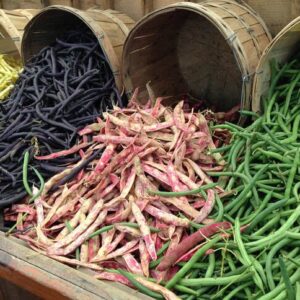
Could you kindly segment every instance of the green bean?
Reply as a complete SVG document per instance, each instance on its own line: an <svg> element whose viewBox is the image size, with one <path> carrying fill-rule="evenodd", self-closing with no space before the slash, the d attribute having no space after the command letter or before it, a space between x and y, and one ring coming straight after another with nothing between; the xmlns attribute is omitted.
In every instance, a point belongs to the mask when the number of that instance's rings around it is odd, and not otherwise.
<svg viewBox="0 0 300 300"><path fill-rule="evenodd" d="M284 65L276 75L273 79L270 86L268 93L268 99L270 99L274 93L274 90L277 83L280 78L286 70L287 69L293 64L291 63Z"/></svg>
<svg viewBox="0 0 300 300"><path fill-rule="evenodd" d="M28 201L28 203L31 203L39 197L42 193L43 192L45 183L43 178L41 174L33 167L32 168L38 178L40 182L40 187L37 193L33 195L32 196Z"/></svg>
<svg viewBox="0 0 300 300"><path fill-rule="evenodd" d="M285 233L295 222L299 217L300 215L300 205L299 205L290 216L283 226L272 234L258 241L250 242L245 245L248 247L260 246L262 249L266 243L270 242L276 238L277 237Z"/></svg>
<svg viewBox="0 0 300 300"><path fill-rule="evenodd" d="M227 213L230 209L231 210L230 214L232 215L235 212L242 206L247 199L246 197L249 192L254 186L259 178L265 171L267 167L266 165L265 167L258 171L251 181L239 195L227 205L226 205L224 209Z"/></svg>
<svg viewBox="0 0 300 300"><path fill-rule="evenodd" d="M246 175L247 176L248 176L251 181L253 179L250 173L250 166L249 168L250 160L250 141L251 140L247 139L246 146L246 151L244 159L245 164L244 167L244 171ZM253 185L252 192L256 202L255 205L256 207L259 204L260 200L256 189Z"/></svg>
<svg viewBox="0 0 300 300"><path fill-rule="evenodd" d="M286 151L284 147L289 148L289 145L281 145L280 146L281 142L271 131L266 125L263 125L264 130L267 132L270 137L276 144L277 149L281 149L282 152Z"/></svg>
<svg viewBox="0 0 300 300"><path fill-rule="evenodd" d="M196 262L198 263L194 263L192 267L194 270L194 268L197 269L202 269L202 268L206 269L208 266L208 264L206 263L202 263ZM177 265L181 267L185 266L188 262L181 262L177 263ZM217 262L216 265L218 265Z"/></svg>
<svg viewBox="0 0 300 300"><path fill-rule="evenodd" d="M286 297L285 284L283 283L279 284L275 287L275 288L268 293L259 298L259 300L273 300L274 298L275 297L279 295L283 292L285 297L279 299L286 299ZM300 279L300 268L298 268L295 272L290 278L291 283L293 284Z"/></svg>
<svg viewBox="0 0 300 300"><path fill-rule="evenodd" d="M283 280L286 287L286 291L288 298L288 300L294 300L295 298L294 291L291 284L289 276L287 271L286 266L281 256L279 258L279 263Z"/></svg>
<svg viewBox="0 0 300 300"><path fill-rule="evenodd" d="M244 217L250 216L253 211L253 207L249 206L245 212Z"/></svg>
<svg viewBox="0 0 300 300"><path fill-rule="evenodd" d="M262 116L257 119L244 130L247 132L249 132L257 130L262 124L263 121L263 117Z"/></svg>
<svg viewBox="0 0 300 300"><path fill-rule="evenodd" d="M210 189L217 186L219 184L215 183L211 183L204 185L196 189L191 190L187 191L177 192L170 192L158 191L154 191L148 190L148 193L151 195L157 195L167 197L177 197L191 195L197 194L205 190Z"/></svg>
<svg viewBox="0 0 300 300"><path fill-rule="evenodd" d="M241 285L240 285L234 289L223 298L223 300L229 300L234 299L233 297L240 291L245 289L245 287L247 287L252 284L249 282L247 282L245 283Z"/></svg>
<svg viewBox="0 0 300 300"><path fill-rule="evenodd" d="M180 292L181 292L191 295L198 296L199 294L198 292L194 290L184 286L180 285L178 285L178 284L174 286L174 289Z"/></svg>
<svg viewBox="0 0 300 300"><path fill-rule="evenodd" d="M251 272L252 270L253 275L253 279L258 288L264 292L264 286L262 280L257 271L257 269L255 265L253 265L251 259L246 250L243 242L242 241L240 230L240 222L238 218L235 221L234 232L234 236L239 249L240 253L245 265L250 267Z"/></svg>
<svg viewBox="0 0 300 300"><path fill-rule="evenodd" d="M232 271L236 271L237 269L232 259L231 255L227 254L226 255L226 260L231 270Z"/></svg>
<svg viewBox="0 0 300 300"><path fill-rule="evenodd" d="M287 138L281 141L281 143L286 144L296 142L298 136L298 132L300 121L300 115L297 115L293 124L292 134Z"/></svg>
<svg viewBox="0 0 300 300"><path fill-rule="evenodd" d="M119 273L125 277L141 292L147 295L156 299L163 299L163 296L156 292L154 292L138 282L132 274L121 269L118 269Z"/></svg>
<svg viewBox="0 0 300 300"><path fill-rule="evenodd" d="M242 110L240 110L239 112L241 115L250 116L258 118L261 116L257 113L252 111Z"/></svg>
<svg viewBox="0 0 300 300"><path fill-rule="evenodd" d="M280 216L278 215L276 216L272 219L266 223L265 224L265 225L255 232L252 233L252 236L260 236L264 233L271 228L273 228L275 224L279 222Z"/></svg>
<svg viewBox="0 0 300 300"><path fill-rule="evenodd" d="M288 135L292 134L291 133L290 128L287 127L284 122L282 117L280 116L282 115L278 115L277 122L280 127L282 131Z"/></svg>
<svg viewBox="0 0 300 300"><path fill-rule="evenodd" d="M190 296L192 295L186 294L180 294L176 296L180 297L178 298L184 300L190 299Z"/></svg>
<svg viewBox="0 0 300 300"><path fill-rule="evenodd" d="M290 214L293 213L294 210L292 209L288 210L286 210L278 212L278 214L281 218L284 217L292 215ZM273 215L268 215L266 218L266 220L271 219L277 214L271 214Z"/></svg>
<svg viewBox="0 0 300 300"><path fill-rule="evenodd" d="M208 278L188 279L181 279L180 284L186 286L190 287L207 286L217 286L226 285L230 284L234 282L242 282L247 280L252 277L252 272L248 272L244 274L230 276L217 278Z"/></svg>
<svg viewBox="0 0 300 300"><path fill-rule="evenodd" d="M285 103L283 107L284 113L286 115L288 111L291 98L293 92L296 85L300 79L300 73L298 73L296 77L290 85L290 86L289 90L287 94Z"/></svg>
<svg viewBox="0 0 300 300"><path fill-rule="evenodd" d="M204 225L199 224L192 221L189 222L190 227L197 230L203 227ZM182 217L185 218L187 218L183 215L182 213ZM181 215L180 213L179 215Z"/></svg>
<svg viewBox="0 0 300 300"><path fill-rule="evenodd" d="M249 182L249 178L245 175L241 173L236 172L232 172L226 171L228 172L223 171L225 172L207 172L208 175L213 177L228 176L233 176L242 178L242 179L248 183Z"/></svg>
<svg viewBox="0 0 300 300"><path fill-rule="evenodd" d="M248 224L249 222L253 222L253 221L257 216L266 206L268 204L272 197L272 191L270 191L264 198L257 210L252 214L247 216L243 221L242 223L244 224Z"/></svg>
<svg viewBox="0 0 300 300"><path fill-rule="evenodd" d="M250 225L246 230L246 232L251 232L259 222L260 222L273 211L283 206L287 201L287 199L285 199L271 204L265 209L261 212L257 214L257 215L252 221ZM269 201L274 193L270 192L265 196L265 201Z"/></svg>
<svg viewBox="0 0 300 300"><path fill-rule="evenodd" d="M105 226L96 231L89 236L89 239L101 234L102 233L106 232L112 229L113 227L114 229L114 225L109 225Z"/></svg>
<svg viewBox="0 0 300 300"><path fill-rule="evenodd" d="M232 176L229 181L226 187L227 192L228 190L232 190L233 187L238 177L239 176ZM236 171L237 174L243 174L240 172L242 172L244 168L245 162L242 162L238 167ZM245 175L242 179L248 183L249 182L249 178L246 176ZM243 188L242 186L241 190L241 192Z"/></svg>
<svg viewBox="0 0 300 300"><path fill-rule="evenodd" d="M300 202L299 194L298 191L300 187L300 182L298 182L294 185L293 190L293 194L294 196L297 200L297 202Z"/></svg>
<svg viewBox="0 0 300 300"><path fill-rule="evenodd" d="M221 239L223 238L220 235L215 237L209 241L199 249L196 252L191 258L188 263L183 266L175 275L172 279L171 278L167 284L166 283L166 288L170 289L188 273L192 267L193 264L197 262L202 255L216 243Z"/></svg>
<svg viewBox="0 0 300 300"><path fill-rule="evenodd" d="M300 299L300 282L298 281L296 282L295 293L295 299L297 299L295 300Z"/></svg>
<svg viewBox="0 0 300 300"><path fill-rule="evenodd" d="M165 251L166 250L167 250L170 244L170 241L169 241L165 243L164 243L161 248L157 251L157 255L158 257L164 253Z"/></svg>
<svg viewBox="0 0 300 300"><path fill-rule="evenodd" d="M297 171L297 167L299 160L299 148L298 148L296 153L293 165L290 171L290 173L287 182L286 186L285 195L284 193L285 198L289 198L291 194L293 185L293 182ZM300 115L299 116L300 118Z"/></svg>
<svg viewBox="0 0 300 300"><path fill-rule="evenodd" d="M241 130L236 128L232 125L234 124L229 123L231 124L219 124L211 126L211 129L224 129L235 132L238 132L238 130ZM241 129L244 130L244 128Z"/></svg>
<svg viewBox="0 0 300 300"><path fill-rule="evenodd" d="M218 248L227 248L231 249L235 250L233 249L238 249L236 243L227 241L223 242L219 242L215 244L215 247Z"/></svg>
<svg viewBox="0 0 300 300"><path fill-rule="evenodd" d="M232 145L228 145L214 149L209 149L209 153L212 154L217 153L224 152L230 149L231 149Z"/></svg>
<svg viewBox="0 0 300 300"><path fill-rule="evenodd" d="M89 239L96 236L101 234L102 233L106 232L114 228L116 224L117 225L126 226L133 228L139 229L139 225L135 223L127 222L119 222L121 223L117 223L114 225L108 225L101 228L93 233L89 236ZM160 232L160 230L151 226L150 227L150 231L153 232Z"/></svg>
<svg viewBox="0 0 300 300"><path fill-rule="evenodd" d="M73 231L74 229L69 222L69 221L66 220L65 223L67 230L68 228L69 233ZM75 251L75 256L77 261L78 260L79 262L80 258L80 249L78 246ZM78 266L77 267L78 269Z"/></svg>
<svg viewBox="0 0 300 300"><path fill-rule="evenodd" d="M5 233L5 236L9 236L18 225L25 220L28 215L28 213L24 213L19 220L19 217L18 219L14 225Z"/></svg>
<svg viewBox="0 0 300 300"><path fill-rule="evenodd" d="M267 180L262 180L258 181L258 183L267 184L274 184L274 185L283 182L279 179L265 179Z"/></svg>
<svg viewBox="0 0 300 300"><path fill-rule="evenodd" d="M80 261L80 249L78 246L75 251L75 256L78 261ZM76 267L79 268L79 266Z"/></svg>
<svg viewBox="0 0 300 300"><path fill-rule="evenodd" d="M226 273L226 276L240 275L240 274L245 272L245 271L249 269L249 267L244 265L243 266L236 268L236 269Z"/></svg>
<svg viewBox="0 0 300 300"><path fill-rule="evenodd" d="M287 158L283 156L278 153L271 151L267 151L260 148L256 149L256 151L258 151L262 153L265 157L270 157L283 162L288 164L293 162Z"/></svg>
<svg viewBox="0 0 300 300"><path fill-rule="evenodd" d="M152 269L159 265L162 260L164 257L163 256L159 258L150 262L149 267L151 269Z"/></svg>
<svg viewBox="0 0 300 300"><path fill-rule="evenodd" d="M28 171L29 157L29 153L30 152L26 151L24 156L23 163L23 173L22 171L23 184L26 191L31 197L32 195L32 191L29 185L28 180Z"/></svg>
<svg viewBox="0 0 300 300"><path fill-rule="evenodd" d="M242 140L237 143L237 144L234 148L232 155L230 159L231 165L231 169L232 171L236 171L236 169L237 157L239 153L242 149L245 143L245 142L246 141Z"/></svg>
<svg viewBox="0 0 300 300"><path fill-rule="evenodd" d="M266 121L267 123L271 123L271 115L272 107L274 104L277 97L279 93L277 92L275 92L270 99L268 104L267 109L265 113Z"/></svg>
<svg viewBox="0 0 300 300"><path fill-rule="evenodd" d="M208 267L205 274L205 277L208 278L212 276L214 272L215 266L215 255L216 254L212 253L208 255L209 260Z"/></svg>
<svg viewBox="0 0 300 300"><path fill-rule="evenodd" d="M273 192L273 198L280 199L278 200L282 200L284 199L284 195L283 195L279 193ZM264 193L264 194L268 194L270 191L271 190L267 190L265 189L262 188L258 189L258 191Z"/></svg>
<svg viewBox="0 0 300 300"><path fill-rule="evenodd" d="M32 168L39 179L40 181L40 187L37 193L33 194L31 194L31 198L28 201L28 203L30 203L37 199L42 194L44 187L44 180L41 174L34 168ZM9 236L12 231L22 222L25 220L28 215L28 213L24 213L20 219L6 232L6 236ZM28 160L27 162L25 161L29 159L29 157L25 159L24 160L23 169L23 182L27 182L24 184L25 187L26 183L27 183L28 187L29 187L27 179L27 169L28 169L26 165L28 165ZM25 177L24 174L24 165L26 170L25 173ZM26 157L26 153L25 156Z"/></svg>
<svg viewBox="0 0 300 300"><path fill-rule="evenodd" d="M224 218L232 223L234 223L234 218L233 218L228 214L224 214Z"/></svg>
<svg viewBox="0 0 300 300"><path fill-rule="evenodd" d="M218 213L216 217L214 218L216 222L220 222L223 218L224 211L223 204L218 194L216 194L216 202L218 209Z"/></svg>
<svg viewBox="0 0 300 300"><path fill-rule="evenodd" d="M74 230L74 229L69 222L69 221L66 220L65 223L66 227L70 233L71 232Z"/></svg>
<svg viewBox="0 0 300 300"><path fill-rule="evenodd" d="M139 229L140 227L137 223L125 222L121 222L119 223L118 224L118 225L127 226L133 228ZM157 233L161 231L157 228L150 226L149 225L150 231L153 233Z"/></svg>
<svg viewBox="0 0 300 300"><path fill-rule="evenodd" d="M276 187L268 185L262 184L261 182L257 182L257 186L260 188L262 188L266 190L273 191L281 191L285 189L284 187Z"/></svg>
<svg viewBox="0 0 300 300"><path fill-rule="evenodd" d="M300 233L296 232L286 231L286 237L291 239L292 240L300 240ZM298 229L299 231L299 228Z"/></svg>
<svg viewBox="0 0 300 300"><path fill-rule="evenodd" d="M262 281L265 287L267 284L267 280L265 272L260 262L251 255L249 255L251 261L254 267L262 280Z"/></svg>

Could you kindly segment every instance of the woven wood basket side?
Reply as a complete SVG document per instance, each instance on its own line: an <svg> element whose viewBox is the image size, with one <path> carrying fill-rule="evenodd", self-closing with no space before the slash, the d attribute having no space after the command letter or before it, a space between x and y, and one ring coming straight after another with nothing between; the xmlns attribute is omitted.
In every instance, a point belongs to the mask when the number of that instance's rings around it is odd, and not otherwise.
<svg viewBox="0 0 300 300"><path fill-rule="evenodd" d="M282 29L294 19L300 15L300 0L274 0L270 1L262 0L244 0L246 3L259 13L259 15L263 18L269 29L273 37ZM243 2L243 0L236 0L239 2Z"/></svg>
<svg viewBox="0 0 300 300"><path fill-rule="evenodd" d="M46 6L57 5L72 6L73 6L73 0L44 0L45 7Z"/></svg>
<svg viewBox="0 0 300 300"><path fill-rule="evenodd" d="M35 15L40 11L36 9L19 9L17 10L0 10L0 53L4 54L8 54L18 58L20 57L21 49L21 41L24 31L24 29L27 24L32 18Z"/></svg>
<svg viewBox="0 0 300 300"><path fill-rule="evenodd" d="M226 110L240 103L247 109L250 105L250 99L253 75L260 57L271 38L269 32L261 19L251 10L244 6L232 1L220 0L206 1L200 4L184 2L174 4L151 13L138 22L127 38L124 48L123 63L123 71L125 87L129 94L137 87L141 89L140 102L147 102L147 95L145 87L146 83L151 79L151 86L155 94L161 96L174 96L184 94L189 94L199 100L204 99L210 101L210 106L217 110Z"/></svg>
<svg viewBox="0 0 300 300"><path fill-rule="evenodd" d="M118 12L94 10L82 11L74 8L63 6L51 6L44 9L37 15L31 21L26 27L22 44L22 56L24 63L44 47L54 42L56 38L64 34L64 32L75 27L80 24L87 26L97 38L104 53L107 58L115 78L116 84L120 92L124 90L121 76L120 65L122 54L123 44L130 28L135 23L123 14Z"/></svg>
<svg viewBox="0 0 300 300"><path fill-rule="evenodd" d="M252 95L253 100L252 103L252 110L256 112L261 111L261 102L265 100L270 86L271 71L270 66L270 62L274 59L280 63L285 63L296 53L300 51L300 17L298 17L281 30L265 50L261 58L256 70L256 74L254 80Z"/></svg>

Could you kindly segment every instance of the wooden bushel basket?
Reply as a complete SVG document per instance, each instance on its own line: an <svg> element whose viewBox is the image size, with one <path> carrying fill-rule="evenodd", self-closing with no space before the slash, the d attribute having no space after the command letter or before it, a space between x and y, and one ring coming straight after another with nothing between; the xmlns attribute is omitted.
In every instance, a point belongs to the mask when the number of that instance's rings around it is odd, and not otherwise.
<svg viewBox="0 0 300 300"><path fill-rule="evenodd" d="M0 54L7 54L15 57L16 58L20 58L21 46L21 41L24 31L26 24L30 21L33 16L39 12L39 10L33 9L20 9L16 10L0 10Z"/></svg>
<svg viewBox="0 0 300 300"><path fill-rule="evenodd" d="M267 94L270 86L271 72L270 64L271 60L275 59L278 63L285 63L298 51L300 51L300 17L298 17L281 30L265 50L263 54L257 67L255 78L254 77L253 93L252 110L258 113L261 109L261 101L263 101Z"/></svg>
<svg viewBox="0 0 300 300"><path fill-rule="evenodd" d="M261 55L271 39L269 32L262 20L249 8L233 1L222 0L206 1L200 4L184 2L177 3L153 12L146 16L136 24L125 42L123 60L123 72L125 87L129 95L135 88L140 87L140 101L144 103L149 99L145 87L147 82L151 80L151 86L156 96L173 96L173 104L179 95L188 94L199 100L205 99L209 101L210 107L218 111L227 110L238 104L245 108L249 108L253 77L257 65Z"/></svg>
<svg viewBox="0 0 300 300"><path fill-rule="evenodd" d="M32 56L40 51L44 47L54 42L56 38L62 36L66 30L75 28L79 24L83 24L88 27L97 38L102 49L109 63L114 76L117 87L120 92L124 90L121 76L120 65L124 42L129 30L134 25L134 21L122 13L109 10L107 11L95 10L81 11L74 8L63 6L51 6L44 9L30 21L26 27L22 43L22 58L24 62L28 61Z"/></svg>

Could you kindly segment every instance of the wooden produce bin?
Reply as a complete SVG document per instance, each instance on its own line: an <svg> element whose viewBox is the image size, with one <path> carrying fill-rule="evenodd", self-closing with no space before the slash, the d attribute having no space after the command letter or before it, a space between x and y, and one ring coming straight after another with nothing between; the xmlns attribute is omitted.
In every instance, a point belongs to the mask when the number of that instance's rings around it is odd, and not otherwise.
<svg viewBox="0 0 300 300"><path fill-rule="evenodd" d="M40 254L28 248L22 241L12 237L5 237L4 233L0 232L0 280L4 279L16 285L45 300L61 300L61 299L84 300L150 300L151 298L121 284L101 281L92 277L97 273L91 271L77 270Z"/></svg>

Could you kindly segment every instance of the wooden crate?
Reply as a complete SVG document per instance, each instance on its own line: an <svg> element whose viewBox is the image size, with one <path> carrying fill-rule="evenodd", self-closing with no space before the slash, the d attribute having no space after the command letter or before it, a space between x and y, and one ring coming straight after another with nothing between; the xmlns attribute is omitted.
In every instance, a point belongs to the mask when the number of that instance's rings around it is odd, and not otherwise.
<svg viewBox="0 0 300 300"><path fill-rule="evenodd" d="M17 286L6 280L2 279L0 279L0 300L41 300L41 298L36 296L29 292Z"/></svg>
<svg viewBox="0 0 300 300"><path fill-rule="evenodd" d="M94 272L81 269L77 270L53 260L47 257L37 253L28 248L22 241L12 237L5 237L4 233L0 232L0 278L8 281L20 287L45 300L60 300L64 299L81 300L85 299L92 300L151 300L151 298L125 286L117 283L107 282L101 281L93 278Z"/></svg>

